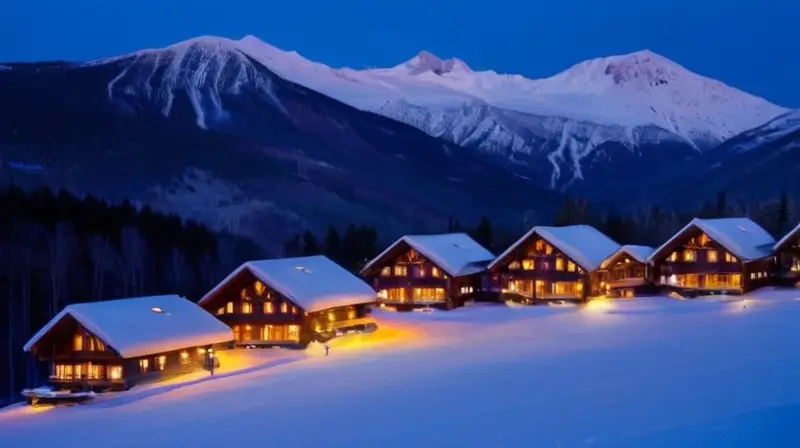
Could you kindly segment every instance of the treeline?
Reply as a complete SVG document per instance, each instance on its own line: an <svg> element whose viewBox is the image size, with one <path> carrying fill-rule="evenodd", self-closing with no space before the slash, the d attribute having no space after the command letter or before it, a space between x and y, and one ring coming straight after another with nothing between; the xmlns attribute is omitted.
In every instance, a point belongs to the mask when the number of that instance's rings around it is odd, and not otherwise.
<svg viewBox="0 0 800 448"><path fill-rule="evenodd" d="M682 212L668 211L654 205L645 205L623 214L612 206L602 213L594 212L585 200L567 197L562 208L556 217L554 225L590 224L621 244L638 244L658 247L694 218L710 219L732 217L748 217L760 225L778 239L794 228L800 219L795 201L783 190L776 199L757 203L748 203L741 201L729 201L725 192L719 192L714 200L706 201L699 209Z"/></svg>
<svg viewBox="0 0 800 448"><path fill-rule="evenodd" d="M284 256L301 256L324 255L331 259L352 272L357 273L372 259L386 248L381 245L390 243L386 241L379 241L379 234L375 227L364 225L349 224L342 232L335 225L329 225L324 235L318 236L310 231L296 234L285 243L284 250ZM446 228L441 232L464 232L469 234L477 241L490 250L494 250L495 242L492 223L485 215L475 227L464 227L456 219L451 217Z"/></svg>
<svg viewBox="0 0 800 448"><path fill-rule="evenodd" d="M176 293L195 300L204 294L240 263L248 259L264 258L261 250L251 241L235 236L215 233L201 224L158 213L146 206L137 207L127 201L114 206L89 195L79 198L65 191L54 193L47 188L28 192L12 187L0 192L0 324L6 340L0 349L3 361L0 367L0 377L5 380L0 387L0 402L18 399L21 387L43 383L46 372L21 350L26 341L55 314L68 304L125 297Z"/></svg>

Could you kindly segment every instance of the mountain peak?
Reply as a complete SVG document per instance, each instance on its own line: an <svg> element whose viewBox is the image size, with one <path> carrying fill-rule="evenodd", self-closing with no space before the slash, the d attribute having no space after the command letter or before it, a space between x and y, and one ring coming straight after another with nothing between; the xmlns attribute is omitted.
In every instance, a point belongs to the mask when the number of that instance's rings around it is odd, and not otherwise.
<svg viewBox="0 0 800 448"><path fill-rule="evenodd" d="M440 76L447 73L456 72L468 73L472 72L469 66L463 61L457 58L442 59L428 51L424 50L419 52L416 56L401 64L395 68L405 68L410 75L416 75L427 72L431 72Z"/></svg>

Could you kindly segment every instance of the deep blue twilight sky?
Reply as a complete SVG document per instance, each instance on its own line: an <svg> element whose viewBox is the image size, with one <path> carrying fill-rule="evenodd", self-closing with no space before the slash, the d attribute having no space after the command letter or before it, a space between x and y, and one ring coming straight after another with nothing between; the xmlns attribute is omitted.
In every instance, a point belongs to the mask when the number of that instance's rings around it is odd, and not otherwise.
<svg viewBox="0 0 800 448"><path fill-rule="evenodd" d="M394 66L425 48L443 57L458 56L476 69L489 69L535 77L549 76L581 60L649 48L701 74L715 78L788 107L800 107L800 42L794 29L800 21L800 0L567 0L542 2L535 0L349 0L7 0L2 7L3 23L0 27L0 61L56 59L81 60L109 56L146 47L160 47L197 35L217 35L235 38L251 33L280 48L296 50L307 57L336 67Z"/></svg>

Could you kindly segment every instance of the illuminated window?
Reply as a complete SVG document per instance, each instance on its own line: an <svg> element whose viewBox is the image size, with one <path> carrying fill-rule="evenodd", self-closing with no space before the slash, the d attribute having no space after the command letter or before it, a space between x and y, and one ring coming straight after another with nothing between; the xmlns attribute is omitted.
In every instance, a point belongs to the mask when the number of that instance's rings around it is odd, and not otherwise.
<svg viewBox="0 0 800 448"><path fill-rule="evenodd" d="M240 296L243 300L247 300L248 298L247 292L245 288L243 288L240 292Z"/></svg>
<svg viewBox="0 0 800 448"><path fill-rule="evenodd" d="M698 242L700 246L705 246L707 245L709 241L709 237L705 234L701 234L698 239Z"/></svg>
<svg viewBox="0 0 800 448"><path fill-rule="evenodd" d="M286 314L288 311L288 305L286 302L282 302L281 305L280 312L284 314Z"/></svg>
<svg viewBox="0 0 800 448"><path fill-rule="evenodd" d="M696 260L696 251L694 250L685 250L683 253L683 261L686 262L695 262Z"/></svg>
<svg viewBox="0 0 800 448"><path fill-rule="evenodd" d="M288 328L288 340L297 342L300 338L300 327L297 325L289 325Z"/></svg>
<svg viewBox="0 0 800 448"><path fill-rule="evenodd" d="M226 311L228 314L232 314L234 311L234 306L233 302L228 302L226 305Z"/></svg>
<svg viewBox="0 0 800 448"><path fill-rule="evenodd" d="M247 341L253 340L252 329L253 328L249 325L245 325L244 330L242 337L242 340Z"/></svg>
<svg viewBox="0 0 800 448"><path fill-rule="evenodd" d="M347 318L350 320L355 319L356 317L356 310L352 309L351 308L348 312Z"/></svg>
<svg viewBox="0 0 800 448"><path fill-rule="evenodd" d="M519 262L517 261L512 261L508 266L509 269L512 270L519 270L521 266Z"/></svg>
<svg viewBox="0 0 800 448"><path fill-rule="evenodd" d="M335 313L333 312L328 312L327 315L328 321L333 322L335 319Z"/></svg>
<svg viewBox="0 0 800 448"><path fill-rule="evenodd" d="M561 258L557 258L556 261L555 265L556 271L563 271L564 269L564 260Z"/></svg>
<svg viewBox="0 0 800 448"><path fill-rule="evenodd" d="M678 256L677 252L673 252L668 258L668 261L672 262L676 262L678 258Z"/></svg>
<svg viewBox="0 0 800 448"><path fill-rule="evenodd" d="M297 314L298 310L296 306L292 306L292 314Z"/></svg>
<svg viewBox="0 0 800 448"><path fill-rule="evenodd" d="M737 262L737 259L731 254L727 252L725 254L725 261L729 263L733 263Z"/></svg>
<svg viewBox="0 0 800 448"><path fill-rule="evenodd" d="M750 279L755 279L756 275L756 273L755 272L751 272L750 275Z"/></svg>
<svg viewBox="0 0 800 448"><path fill-rule="evenodd" d="M407 276L407 266L405 265L395 265L394 268L394 276Z"/></svg>
<svg viewBox="0 0 800 448"><path fill-rule="evenodd" d="M549 244L546 244L545 247L545 251L546 255L551 255L553 251L553 247Z"/></svg>
<svg viewBox="0 0 800 448"><path fill-rule="evenodd" d="M570 272L575 272L576 270L576 264L570 261L567 264L567 271Z"/></svg>
<svg viewBox="0 0 800 448"><path fill-rule="evenodd" d="M386 277L392 276L391 275L391 267L387 266L381 269L381 276Z"/></svg>
<svg viewBox="0 0 800 448"><path fill-rule="evenodd" d="M421 266L416 266L415 273L415 275L419 278L425 278L426 276L426 272L425 267L420 265Z"/></svg>
<svg viewBox="0 0 800 448"><path fill-rule="evenodd" d="M97 337L91 336L89 338L89 350L92 351L105 351L106 348L104 343L99 339Z"/></svg>
<svg viewBox="0 0 800 448"><path fill-rule="evenodd" d="M240 326L236 325L233 328L234 340L239 341L241 340L241 331Z"/></svg>
<svg viewBox="0 0 800 448"><path fill-rule="evenodd" d="M442 274L439 268L434 266L431 269L431 276L437 278L442 276Z"/></svg>
<svg viewBox="0 0 800 448"><path fill-rule="evenodd" d="M162 371L165 369L166 363L166 359L167 359L165 355L161 355L161 356L156 357L156 366L157 370Z"/></svg>
<svg viewBox="0 0 800 448"><path fill-rule="evenodd" d="M140 371L143 373L145 373L148 371L149 367L149 360L147 359L140 359L139 362Z"/></svg>
<svg viewBox="0 0 800 448"><path fill-rule="evenodd" d="M406 288L392 288L386 290L386 299L392 301L397 301L402 302L406 300Z"/></svg>
<svg viewBox="0 0 800 448"><path fill-rule="evenodd" d="M274 312L274 306L272 302L265 302L263 308L264 315L265 314L273 314Z"/></svg>
<svg viewBox="0 0 800 448"><path fill-rule="evenodd" d="M443 288L412 288L412 299L420 301L443 301L445 298L445 292Z"/></svg>
<svg viewBox="0 0 800 448"><path fill-rule="evenodd" d="M191 363L191 359L189 353L186 351L182 351L180 354L180 360L181 364L187 364Z"/></svg>
<svg viewBox="0 0 800 448"><path fill-rule="evenodd" d="M77 334L74 336L73 343L73 350L76 351L80 351L84 350L84 339L82 334Z"/></svg>
<svg viewBox="0 0 800 448"><path fill-rule="evenodd" d="M525 270L534 270L535 265L534 264L534 260L530 259L525 259L523 260L522 261L522 269Z"/></svg>
<svg viewBox="0 0 800 448"><path fill-rule="evenodd" d="M543 251L544 249L544 241L542 240L537 240L535 244L535 250L539 252Z"/></svg>
<svg viewBox="0 0 800 448"><path fill-rule="evenodd" d="M707 253L707 261L713 263L718 261L718 255L717 251L713 250L709 250Z"/></svg>
<svg viewBox="0 0 800 448"><path fill-rule="evenodd" d="M118 380L122 379L122 366L115 365L113 366L107 366L107 375L109 379L114 380Z"/></svg>
<svg viewBox="0 0 800 448"><path fill-rule="evenodd" d="M254 289L256 293L256 294L260 296L264 294L266 288L264 284L260 281L256 281L254 284Z"/></svg>
<svg viewBox="0 0 800 448"><path fill-rule="evenodd" d="M252 303L248 302L245 302L241 304L242 306L242 313L245 314L251 314L252 312Z"/></svg>
<svg viewBox="0 0 800 448"><path fill-rule="evenodd" d="M223 315L225 312L224 306L223 308L219 308L216 313L218 315Z"/></svg>

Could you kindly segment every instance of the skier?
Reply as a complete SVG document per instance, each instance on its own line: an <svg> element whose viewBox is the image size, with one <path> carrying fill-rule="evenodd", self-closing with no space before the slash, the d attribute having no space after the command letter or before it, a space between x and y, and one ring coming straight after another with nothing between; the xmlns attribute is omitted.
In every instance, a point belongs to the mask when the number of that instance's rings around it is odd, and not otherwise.
<svg viewBox="0 0 800 448"><path fill-rule="evenodd" d="M330 351L330 347L327 342L324 345L325 352L325 356L328 356Z"/></svg>

